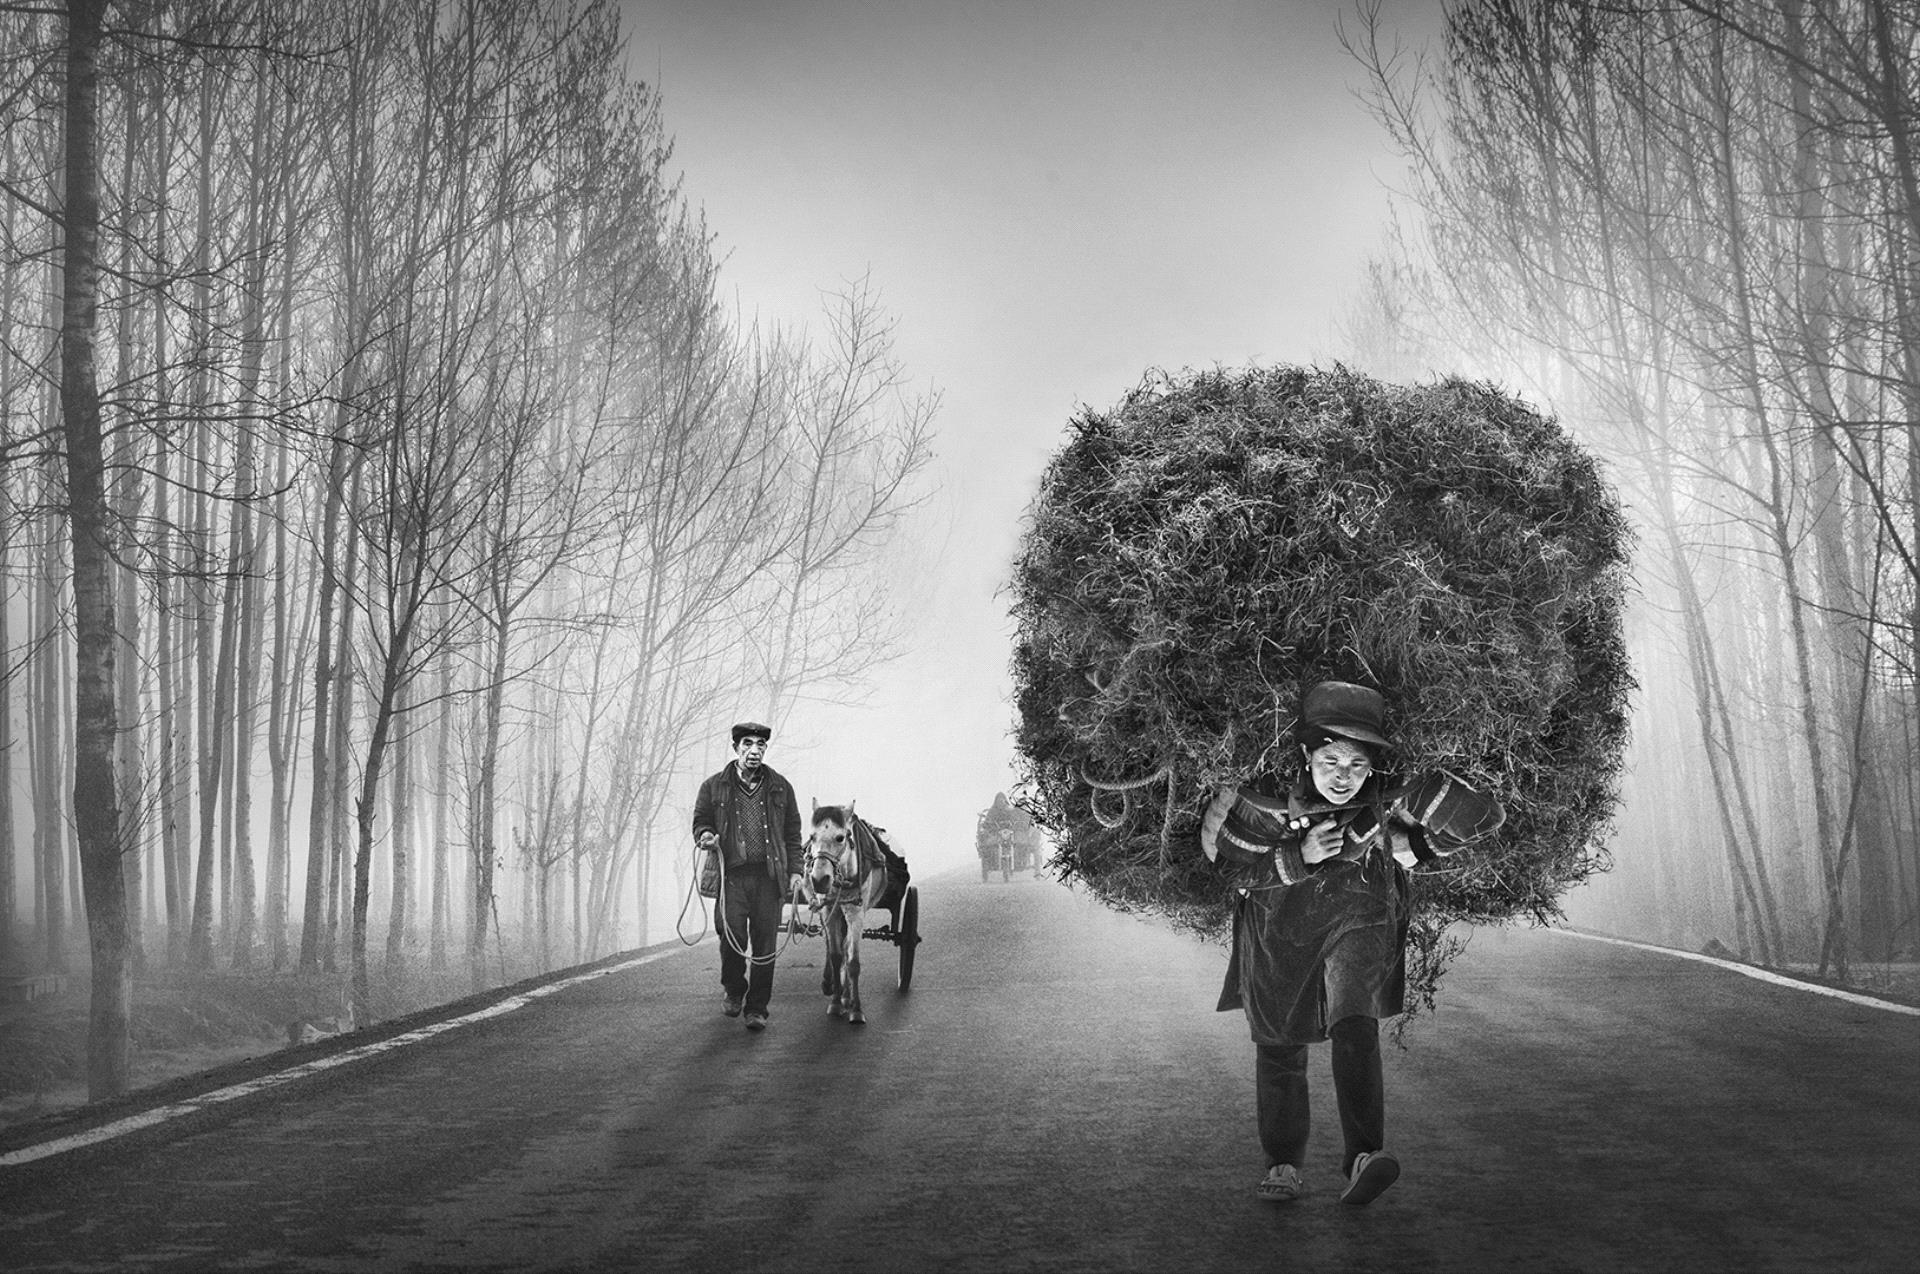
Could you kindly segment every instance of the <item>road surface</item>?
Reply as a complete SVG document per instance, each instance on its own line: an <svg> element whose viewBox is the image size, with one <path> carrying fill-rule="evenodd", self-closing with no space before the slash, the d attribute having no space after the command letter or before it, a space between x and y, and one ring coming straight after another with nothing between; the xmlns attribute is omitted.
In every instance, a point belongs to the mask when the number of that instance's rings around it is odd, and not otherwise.
<svg viewBox="0 0 1920 1274"><path fill-rule="evenodd" d="M868 1026L829 1019L818 991L819 940L802 938L781 957L770 1030L755 1036L718 1012L717 953L711 943L562 990L502 1016L92 1147L0 1170L0 1267L9 1270L821 1270L1890 1270L1914 1268L1920 1245L1920 1021L1657 954L1531 931L1479 931L1443 986L1441 1008L1388 1052L1389 1144L1405 1165L1400 1183L1367 1209L1337 1204L1338 1133L1324 1047L1313 1051L1315 1134L1306 1200L1275 1206L1251 1195L1263 1167L1252 1124L1252 1049L1239 1015L1212 1013L1224 953L1045 881L981 882L959 875L924 883L919 966L909 995L892 989L892 948L869 946Z"/></svg>

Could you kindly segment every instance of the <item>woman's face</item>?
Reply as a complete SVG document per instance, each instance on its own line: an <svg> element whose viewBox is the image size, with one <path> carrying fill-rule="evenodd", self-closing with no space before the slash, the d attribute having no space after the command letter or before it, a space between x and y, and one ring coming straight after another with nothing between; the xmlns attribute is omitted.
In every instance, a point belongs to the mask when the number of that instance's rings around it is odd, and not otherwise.
<svg viewBox="0 0 1920 1274"><path fill-rule="evenodd" d="M1373 760L1367 750L1356 744L1342 740L1330 740L1305 755L1315 787L1326 800L1337 805L1344 805L1356 795L1371 773Z"/></svg>

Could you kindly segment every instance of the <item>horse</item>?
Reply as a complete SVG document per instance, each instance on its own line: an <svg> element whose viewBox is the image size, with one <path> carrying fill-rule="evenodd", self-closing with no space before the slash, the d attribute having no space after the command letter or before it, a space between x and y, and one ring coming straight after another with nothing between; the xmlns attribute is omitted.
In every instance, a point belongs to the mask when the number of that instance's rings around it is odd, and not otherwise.
<svg viewBox="0 0 1920 1274"><path fill-rule="evenodd" d="M803 884L810 908L823 913L820 925L827 949L822 978L822 994L830 997L829 1013L845 1017L850 1024L864 1024L859 988L859 944L864 925L864 911L879 904L888 885L885 864L872 827L856 815L852 800L845 806L813 804L812 833L808 839Z"/></svg>

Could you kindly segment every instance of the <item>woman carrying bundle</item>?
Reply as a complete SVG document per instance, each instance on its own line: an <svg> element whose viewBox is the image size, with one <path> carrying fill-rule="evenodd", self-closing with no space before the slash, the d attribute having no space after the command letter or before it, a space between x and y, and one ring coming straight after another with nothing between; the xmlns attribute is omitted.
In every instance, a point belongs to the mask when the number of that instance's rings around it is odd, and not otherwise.
<svg viewBox="0 0 1920 1274"><path fill-rule="evenodd" d="M1497 829L1504 815L1496 802L1441 772L1390 789L1380 769L1391 746L1385 731L1385 702L1378 692L1349 682L1325 681L1307 689L1295 729L1303 766L1285 790L1258 783L1220 789L1203 818L1201 839L1206 853L1242 893L1234 916L1232 953L1218 1009L1244 1009L1256 1048L1256 1100L1259 1134L1269 1167L1256 1192L1263 1198L1287 1202L1306 1192L1300 1174L1310 1127L1305 1045L1332 1039L1332 1069L1343 1137L1341 1202L1366 1205L1397 1179L1400 1165L1384 1148L1384 1099L1378 1020L1403 1012L1409 908L1408 868L1464 847Z"/></svg>

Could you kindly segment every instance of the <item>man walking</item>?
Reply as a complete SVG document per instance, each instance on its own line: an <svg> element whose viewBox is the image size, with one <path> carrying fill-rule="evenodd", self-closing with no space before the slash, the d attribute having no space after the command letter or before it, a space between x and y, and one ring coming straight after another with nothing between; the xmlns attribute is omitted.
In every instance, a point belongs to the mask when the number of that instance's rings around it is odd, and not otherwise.
<svg viewBox="0 0 1920 1274"><path fill-rule="evenodd" d="M699 847L717 852L723 864L714 924L720 938L724 1013L730 1017L744 1016L748 1031L763 1031L767 1022L783 903L800 889L803 847L797 804L790 782L763 762L772 731L766 725L748 721L732 726L733 761L702 783L693 809L692 830Z"/></svg>

